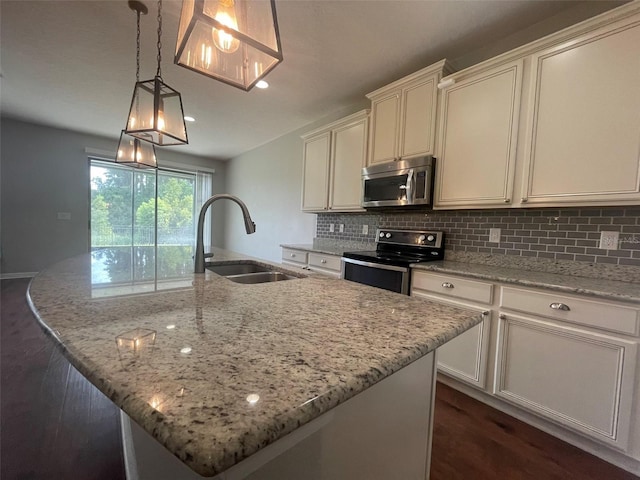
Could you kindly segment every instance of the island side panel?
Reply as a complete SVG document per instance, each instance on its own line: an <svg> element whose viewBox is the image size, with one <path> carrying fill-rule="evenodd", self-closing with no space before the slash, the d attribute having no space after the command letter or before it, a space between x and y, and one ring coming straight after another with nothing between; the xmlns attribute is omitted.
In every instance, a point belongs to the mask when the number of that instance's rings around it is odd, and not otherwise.
<svg viewBox="0 0 640 480"><path fill-rule="evenodd" d="M365 478L369 480L387 480L392 477L407 480L428 480L429 474L435 383L435 352L431 352L311 422L319 426L302 436L295 432L268 446L256 454L215 477L216 480L342 480ZM204 478L189 470L149 435L144 434L128 439L134 443L136 458L128 460L136 462L140 480L176 480L194 480ZM287 448L282 454L282 444Z"/></svg>

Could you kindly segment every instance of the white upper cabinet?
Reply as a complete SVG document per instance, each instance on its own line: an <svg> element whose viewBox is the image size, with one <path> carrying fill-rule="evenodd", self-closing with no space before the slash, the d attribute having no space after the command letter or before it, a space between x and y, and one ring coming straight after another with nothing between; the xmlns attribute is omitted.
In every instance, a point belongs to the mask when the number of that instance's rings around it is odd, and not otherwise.
<svg viewBox="0 0 640 480"><path fill-rule="evenodd" d="M329 163L330 159L330 147L331 131L326 131L311 136L304 139L303 166L302 209L303 211L321 211L327 209L328 193Z"/></svg>
<svg viewBox="0 0 640 480"><path fill-rule="evenodd" d="M639 204L640 197L640 2L633 2L444 78L439 120L434 208L462 208L550 206L594 206Z"/></svg>
<svg viewBox="0 0 640 480"><path fill-rule="evenodd" d="M631 21L598 30L533 55L531 61L531 106L526 143L522 201L535 204L564 203L625 203L640 201L640 21L637 17Z"/></svg>
<svg viewBox="0 0 640 480"><path fill-rule="evenodd" d="M368 122L369 110L364 110L304 135L304 158L302 200L302 210L310 212L337 211L362 211L362 169L365 165L367 156Z"/></svg>
<svg viewBox="0 0 640 480"><path fill-rule="evenodd" d="M523 65L522 59L501 66L457 79L454 86L444 89L441 101L441 121L439 131L439 146L435 200L435 205L442 208L454 206L487 205L510 205L513 192Z"/></svg>
<svg viewBox="0 0 640 480"><path fill-rule="evenodd" d="M436 120L438 93L437 85L442 75L451 71L445 60L435 64L366 95L371 101L371 114L369 165L434 153Z"/></svg>

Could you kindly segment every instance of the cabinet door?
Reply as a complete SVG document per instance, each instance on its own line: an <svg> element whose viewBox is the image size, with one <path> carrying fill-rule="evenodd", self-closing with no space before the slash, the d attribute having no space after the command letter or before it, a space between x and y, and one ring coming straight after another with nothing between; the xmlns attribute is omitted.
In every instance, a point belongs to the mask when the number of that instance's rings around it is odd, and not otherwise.
<svg viewBox="0 0 640 480"><path fill-rule="evenodd" d="M361 207L362 197L362 169L366 164L368 118L335 129L332 134L332 164L329 209L337 211L354 211L365 210Z"/></svg>
<svg viewBox="0 0 640 480"><path fill-rule="evenodd" d="M304 140L304 158L303 175L302 208L303 211L322 211L327 209L330 148L330 131Z"/></svg>
<svg viewBox="0 0 640 480"><path fill-rule="evenodd" d="M438 348L438 367L439 371L482 389L486 387L487 358L490 336L490 312L482 311L484 321Z"/></svg>
<svg viewBox="0 0 640 480"><path fill-rule="evenodd" d="M371 152L369 164L381 163L396 160L398 156L398 147L397 143L399 134L400 106L400 92L398 91L372 101L371 130Z"/></svg>
<svg viewBox="0 0 640 480"><path fill-rule="evenodd" d="M522 61L516 61L466 79L443 91L441 117L439 157L436 167L437 174L435 206L439 208L510 204L512 196L521 93Z"/></svg>
<svg viewBox="0 0 640 480"><path fill-rule="evenodd" d="M637 353L637 345L629 341L525 317L501 314L499 322L495 387L495 395L596 439L623 449L627 448Z"/></svg>
<svg viewBox="0 0 640 480"><path fill-rule="evenodd" d="M546 50L532 56L532 110L528 125L523 185L524 201L543 204L601 204L639 201L640 197L640 70L640 26L636 24L592 32L586 36Z"/></svg>
<svg viewBox="0 0 640 480"><path fill-rule="evenodd" d="M408 86L403 90L402 99L401 130L402 140L400 146L400 157L406 158L434 153L435 122L437 99L436 76L430 78Z"/></svg>

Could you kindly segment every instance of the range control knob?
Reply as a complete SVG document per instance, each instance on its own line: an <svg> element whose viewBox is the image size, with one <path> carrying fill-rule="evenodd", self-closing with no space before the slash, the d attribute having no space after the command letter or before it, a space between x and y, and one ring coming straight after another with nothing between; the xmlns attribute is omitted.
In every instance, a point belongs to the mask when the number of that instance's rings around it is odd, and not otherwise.
<svg viewBox="0 0 640 480"><path fill-rule="evenodd" d="M433 235L428 235L427 237L427 241L431 242L435 240L435 236Z"/></svg>
<svg viewBox="0 0 640 480"><path fill-rule="evenodd" d="M424 243L424 242L426 238L426 236L424 235L420 235L418 238L418 242L420 243Z"/></svg>
<svg viewBox="0 0 640 480"><path fill-rule="evenodd" d="M391 238L392 234L390 233L386 233L385 236L387 239Z"/></svg>
<svg viewBox="0 0 640 480"><path fill-rule="evenodd" d="M385 235L384 232L380 232L379 236L380 238L384 238Z"/></svg>

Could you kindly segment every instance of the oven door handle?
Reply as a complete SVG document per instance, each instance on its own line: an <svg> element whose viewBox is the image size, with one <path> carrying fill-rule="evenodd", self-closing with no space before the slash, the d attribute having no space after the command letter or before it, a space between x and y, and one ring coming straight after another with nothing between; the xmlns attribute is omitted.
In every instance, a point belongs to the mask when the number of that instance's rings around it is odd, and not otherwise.
<svg viewBox="0 0 640 480"><path fill-rule="evenodd" d="M407 272L410 270L406 267L401 267L383 264L352 259L343 257L342 261L346 263L350 263L362 266L387 270L402 272Z"/></svg>

